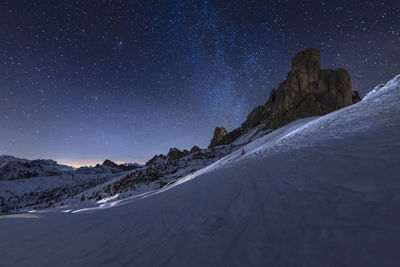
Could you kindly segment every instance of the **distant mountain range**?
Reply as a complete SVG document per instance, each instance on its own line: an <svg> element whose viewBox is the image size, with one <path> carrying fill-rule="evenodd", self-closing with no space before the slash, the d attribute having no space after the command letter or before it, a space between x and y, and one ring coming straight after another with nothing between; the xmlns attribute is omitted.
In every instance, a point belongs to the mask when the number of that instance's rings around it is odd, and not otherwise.
<svg viewBox="0 0 400 267"><path fill-rule="evenodd" d="M51 176L55 176L60 175L64 172L71 171L74 169L69 166L58 164L55 160L43 159L29 160L4 155L0 157L0 180L11 180L29 178L34 177Z"/></svg>
<svg viewBox="0 0 400 267"><path fill-rule="evenodd" d="M83 167L76 169L70 166L59 164L55 161L50 159L40 159L30 160L6 155L2 155L0 158L0 180L10 180L25 179L35 177L46 177L63 175L70 172L85 173L105 173L110 172L114 173L131 170L142 167L144 166L137 163L131 163L117 164L109 160L105 160L102 165L98 164L94 167Z"/></svg>

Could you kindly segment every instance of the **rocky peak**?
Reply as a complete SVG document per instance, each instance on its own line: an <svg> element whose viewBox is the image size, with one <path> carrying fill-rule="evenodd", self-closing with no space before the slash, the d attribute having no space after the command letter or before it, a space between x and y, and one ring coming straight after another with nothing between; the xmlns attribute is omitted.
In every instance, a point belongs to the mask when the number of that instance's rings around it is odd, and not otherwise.
<svg viewBox="0 0 400 267"><path fill-rule="evenodd" d="M292 58L292 66L290 74L298 77L299 84L302 89L306 89L310 83L318 80L321 68L320 57L320 50L313 48L308 49L300 52Z"/></svg>
<svg viewBox="0 0 400 267"><path fill-rule="evenodd" d="M183 156L184 156L184 152L183 152L176 148L170 148L169 152L168 152L167 156L169 159L170 160L175 160Z"/></svg>
<svg viewBox="0 0 400 267"><path fill-rule="evenodd" d="M352 104L352 89L350 77L347 71L343 69L331 70L332 69L322 70L320 60L320 53L316 48L311 48L300 52L292 59L292 70L288 74L285 80L279 84L278 88L271 91L270 96L263 109L256 109L256 115L252 115L259 121L253 121L247 124L252 125L264 122L268 128L275 129L293 121L305 117L323 115Z"/></svg>
<svg viewBox="0 0 400 267"><path fill-rule="evenodd" d="M115 168L119 168L119 165L112 161L108 159L106 159L103 163L103 164L101 165L110 167Z"/></svg>
<svg viewBox="0 0 400 267"><path fill-rule="evenodd" d="M261 124L268 129L274 130L300 118L323 115L352 104L360 99L352 89L350 76L345 69L331 70L333 69L321 70L320 51L314 48L310 48L300 52L293 57L291 64L291 70L287 75L285 80L279 84L277 88L271 90L268 101L263 105L256 107L248 116L246 120L241 127L236 129L229 133L219 134L220 129L216 128L210 147L222 144L229 144L254 127Z"/></svg>
<svg viewBox="0 0 400 267"><path fill-rule="evenodd" d="M186 148L182 151L176 148L170 148L170 149L167 155L160 154L155 156L147 162L146 163L145 165L148 166L155 164L160 161L165 161L165 160L169 161L173 160L177 160L181 158L189 155L193 153L197 152L201 150L198 146L193 146L189 152Z"/></svg>
<svg viewBox="0 0 400 267"><path fill-rule="evenodd" d="M213 147L219 143L225 135L227 135L228 132L227 131L224 127L216 127L214 131L214 133L213 137L209 146L209 148Z"/></svg>
<svg viewBox="0 0 400 267"><path fill-rule="evenodd" d="M166 160L167 158L167 156L162 154L158 154L160 155L156 155L147 162L146 162L145 166L149 166L155 164L159 161Z"/></svg>
<svg viewBox="0 0 400 267"><path fill-rule="evenodd" d="M97 164L96 167L99 168L106 166L109 167L116 169L118 169L122 171L126 171L135 169L141 167L141 165L135 163L131 164L127 163L123 164L117 164L114 162L110 160L106 159L103 163L102 165Z"/></svg>
<svg viewBox="0 0 400 267"><path fill-rule="evenodd" d="M189 154L190 152L190 154L200 151L200 148L197 146L193 146L190 150Z"/></svg>

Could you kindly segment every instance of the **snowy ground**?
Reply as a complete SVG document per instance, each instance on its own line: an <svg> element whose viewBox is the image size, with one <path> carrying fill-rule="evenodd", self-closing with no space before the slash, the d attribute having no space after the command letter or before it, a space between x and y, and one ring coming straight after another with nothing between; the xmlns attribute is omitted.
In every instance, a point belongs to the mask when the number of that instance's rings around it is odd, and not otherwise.
<svg viewBox="0 0 400 267"><path fill-rule="evenodd" d="M81 168L74 171L67 171L60 175L24 178L9 180L0 180L0 214L24 212L34 210L39 211L45 208L61 208L68 209L69 206L79 204L86 207L95 207L111 200L119 200L151 191L156 190L173 183L191 173L209 165L238 148L238 145L229 145L208 149L203 149L175 159L171 159L165 156L153 162L147 166L128 171L124 171L106 166L102 166L94 168ZM5 156L5 160L12 158L15 162L15 158ZM22 167L21 172L27 171Z"/></svg>
<svg viewBox="0 0 400 267"><path fill-rule="evenodd" d="M252 142L213 164L183 178L169 187L89 209L84 209L80 206L70 207L66 212L52 211L0 216L0 266L83 266L92 265L115 266L400 266L400 75L357 104L322 117L297 121Z"/></svg>
<svg viewBox="0 0 400 267"><path fill-rule="evenodd" d="M71 203L72 197L89 189L120 177L126 174L128 172L114 173L83 174L74 172L68 172L63 175L46 177L34 177L26 179L10 180L6 180L0 181L0 211L11 213L12 212L28 211L29 210L39 208L44 208L56 206L60 206Z"/></svg>

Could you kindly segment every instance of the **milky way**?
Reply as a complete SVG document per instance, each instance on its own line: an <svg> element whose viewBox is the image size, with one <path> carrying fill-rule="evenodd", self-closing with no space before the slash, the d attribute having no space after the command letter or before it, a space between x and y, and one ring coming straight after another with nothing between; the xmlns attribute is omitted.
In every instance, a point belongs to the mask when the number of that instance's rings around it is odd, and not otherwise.
<svg viewBox="0 0 400 267"><path fill-rule="evenodd" d="M309 47L315 47L321 50L323 68L347 68L352 78L353 88L363 95L375 85L386 81L400 72L400 1L303 1L225 1L24 1L12 0L0 2L0 154L9 154L27 158L52 158L64 163L77 164L88 164L108 158L118 161L145 161L155 154L168 152L169 147L188 148L194 145L208 146L214 126L224 126L230 130L240 125L252 108L266 101L270 90L278 85L290 70L290 59L297 52Z"/></svg>

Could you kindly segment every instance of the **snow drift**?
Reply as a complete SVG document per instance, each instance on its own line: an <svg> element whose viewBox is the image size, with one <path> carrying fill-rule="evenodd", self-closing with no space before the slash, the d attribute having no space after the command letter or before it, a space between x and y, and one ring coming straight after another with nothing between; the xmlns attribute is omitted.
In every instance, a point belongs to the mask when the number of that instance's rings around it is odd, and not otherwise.
<svg viewBox="0 0 400 267"><path fill-rule="evenodd" d="M56 211L0 216L0 266L85 266L89 265L128 266L393 266L400 266L400 158L400 75L382 87L376 88L361 102L322 117L305 119L294 122L254 141L209 166L182 179L167 188L137 196L120 202L116 201L99 207L85 210L80 207L70 207L62 212Z"/></svg>

